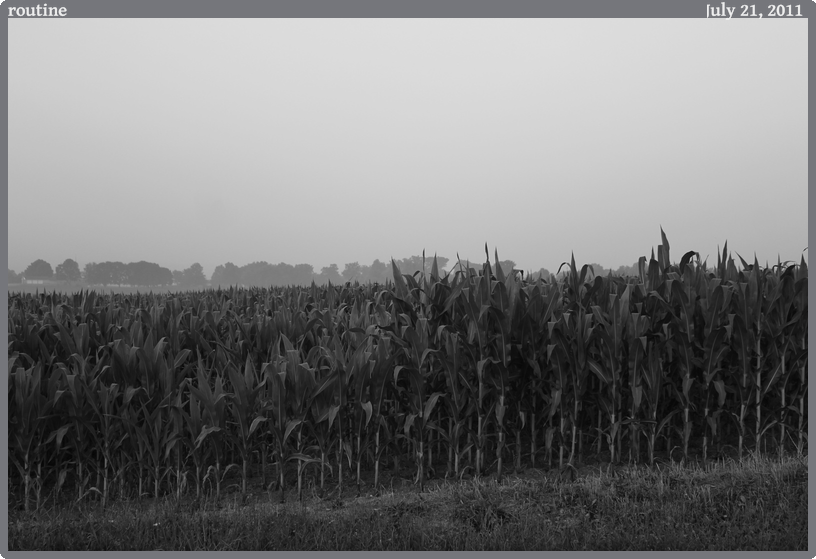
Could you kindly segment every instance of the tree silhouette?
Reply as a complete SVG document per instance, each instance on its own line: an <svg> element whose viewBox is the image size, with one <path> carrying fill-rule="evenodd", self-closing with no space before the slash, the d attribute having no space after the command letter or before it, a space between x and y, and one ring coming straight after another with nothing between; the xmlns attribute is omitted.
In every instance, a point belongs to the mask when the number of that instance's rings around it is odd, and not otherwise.
<svg viewBox="0 0 816 559"><path fill-rule="evenodd" d="M127 279L127 267L121 262L112 262L108 261L99 263L91 262L85 265L85 282L98 285L122 285Z"/></svg>
<svg viewBox="0 0 816 559"><path fill-rule="evenodd" d="M358 262L354 262L350 263L346 263L346 264L342 273L343 278L348 282L363 281L363 270L361 266Z"/></svg>
<svg viewBox="0 0 816 559"><path fill-rule="evenodd" d="M182 285L186 287L197 287L206 285L206 278L203 273L203 267L198 263L194 263L188 268L183 271Z"/></svg>
<svg viewBox="0 0 816 559"><path fill-rule="evenodd" d="M49 279L53 277L53 270L50 264L44 260L38 259L31 263L26 269L23 274L26 279Z"/></svg>
<svg viewBox="0 0 816 559"><path fill-rule="evenodd" d="M246 265L241 268L241 283L250 286L262 286L269 287L272 283L272 266L268 263L264 261L259 262L254 262Z"/></svg>
<svg viewBox="0 0 816 559"><path fill-rule="evenodd" d="M106 262L98 263L90 262L85 265L84 272L84 281L89 284L96 285L108 285L116 283L113 278L114 270L111 262Z"/></svg>
<svg viewBox="0 0 816 559"><path fill-rule="evenodd" d="M212 274L211 281L212 286L216 287L220 286L225 287L237 285L241 284L241 268L230 262L225 263L227 264L217 266Z"/></svg>
<svg viewBox="0 0 816 559"><path fill-rule="evenodd" d="M114 262L108 262L102 263L107 267L111 283L114 283L118 285L125 283L133 284L137 282L131 281L130 274L127 267L132 265L127 265L118 261Z"/></svg>
<svg viewBox="0 0 816 559"><path fill-rule="evenodd" d="M330 281L334 284L338 284L343 283L343 279L339 272L337 264L332 264L329 266L321 268L321 272L317 279L319 283L326 283Z"/></svg>
<svg viewBox="0 0 816 559"><path fill-rule="evenodd" d="M63 281L75 282L81 280L81 272L78 263L71 258L65 260L62 264L57 265L55 272L55 279Z"/></svg>
<svg viewBox="0 0 816 559"><path fill-rule="evenodd" d="M367 280L376 283L384 284L386 280L390 275L390 267L376 258L368 269Z"/></svg>
<svg viewBox="0 0 816 559"><path fill-rule="evenodd" d="M417 272L423 269L423 257L420 255L416 255L409 258L404 258L400 260L396 260L397 266L402 274L412 275ZM426 256L424 259L424 269L425 273L430 273L433 265L434 256ZM450 259L445 257L437 256L437 263L440 275Z"/></svg>
<svg viewBox="0 0 816 559"><path fill-rule="evenodd" d="M551 273L548 269L544 268L540 268L539 271L531 274L531 279L536 280L540 278L542 281L549 282Z"/></svg>
<svg viewBox="0 0 816 559"><path fill-rule="evenodd" d="M293 283L303 285L308 285L312 282L314 275L314 270L312 265L308 264L299 264L294 266L295 275L295 279Z"/></svg>
<svg viewBox="0 0 816 559"><path fill-rule="evenodd" d="M108 262L86 264L84 271L84 279L86 283L94 285L117 285L128 284L138 286L167 286L172 285L173 281L172 271L153 263L142 261L125 265L121 262Z"/></svg>
<svg viewBox="0 0 816 559"><path fill-rule="evenodd" d="M504 274L507 275L511 273L516 267L516 263L511 260L506 260L504 261L500 261L499 264Z"/></svg>
<svg viewBox="0 0 816 559"><path fill-rule="evenodd" d="M143 286L167 286L172 285L173 279L172 272L167 268L162 267L155 263L140 261L135 263L130 263L125 266L125 282L132 285Z"/></svg>
<svg viewBox="0 0 816 559"><path fill-rule="evenodd" d="M631 266L621 265L612 273L619 276L639 276L638 262L636 262Z"/></svg>

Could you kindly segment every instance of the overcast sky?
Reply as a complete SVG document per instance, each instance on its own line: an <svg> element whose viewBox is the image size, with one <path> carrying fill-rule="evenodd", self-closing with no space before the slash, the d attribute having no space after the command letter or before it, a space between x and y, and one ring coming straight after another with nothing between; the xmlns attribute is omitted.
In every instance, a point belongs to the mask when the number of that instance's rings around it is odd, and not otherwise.
<svg viewBox="0 0 816 559"><path fill-rule="evenodd" d="M8 266L19 272L39 257L55 266L70 257L80 263L147 260L179 271L198 261L208 278L217 264L260 262L323 265L405 258L422 252L483 263L485 243L524 270L556 269L574 251L577 264L630 265L659 244L661 224L671 243L673 261L692 249L715 265L718 244L760 263L800 259L807 244L807 20L425 20L9 19L8 24Z"/></svg>

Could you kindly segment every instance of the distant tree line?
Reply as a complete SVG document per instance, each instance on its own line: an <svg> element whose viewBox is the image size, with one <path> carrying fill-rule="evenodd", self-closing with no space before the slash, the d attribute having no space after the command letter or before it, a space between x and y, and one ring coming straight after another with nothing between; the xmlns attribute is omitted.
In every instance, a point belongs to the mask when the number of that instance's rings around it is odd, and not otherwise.
<svg viewBox="0 0 816 559"><path fill-rule="evenodd" d="M337 264L331 264L322 268L317 274L311 264L290 265L285 263L273 264L264 261L252 263L239 267L230 262L219 266L214 270L210 283L213 287L238 285L251 286L268 286L309 285L313 280L316 284L324 285L330 282L335 285L347 282L374 283L383 283L393 278L390 264L376 259L369 265L363 265L358 262L347 263L341 273ZM423 260L420 255L395 261L403 274L413 274L423 268ZM441 273L450 259L438 256L437 263ZM427 272L431 271L433 257L425 258L424 267Z"/></svg>
<svg viewBox="0 0 816 559"><path fill-rule="evenodd" d="M154 263L143 261L125 264L121 262L107 262L85 264L84 277L85 283L96 285L121 285L144 286L173 286L173 276L171 271Z"/></svg>
<svg viewBox="0 0 816 559"><path fill-rule="evenodd" d="M41 259L36 260L29 265L20 275L10 269L8 271L8 283L20 283L24 277L29 280L54 280L68 282L77 282L81 280L82 276L77 262L70 258L65 260L62 264L57 265L55 272L49 263Z"/></svg>
<svg viewBox="0 0 816 559"><path fill-rule="evenodd" d="M460 261L453 266L453 270L458 270L471 269L474 274L482 271L482 263L478 262ZM527 274L522 270L517 270L515 261L509 260L502 261L497 262L504 273L509 273L515 270L523 274ZM491 266L495 266L495 262L491 262Z"/></svg>
<svg viewBox="0 0 816 559"><path fill-rule="evenodd" d="M307 285L311 283L314 275L313 267L308 264L289 265L285 263L273 264L263 261L250 263L240 267L230 262L216 267L209 283L214 287L226 287L235 285L260 286Z"/></svg>
<svg viewBox="0 0 816 559"><path fill-rule="evenodd" d="M264 261L250 263L240 267L230 262L216 267L209 282L203 272L203 268L198 262L182 271L165 268L153 263L143 261L126 264L118 262L87 263L82 272L75 260L67 259L54 270L48 262L38 259L31 263L21 274L8 269L8 284L19 284L24 277L28 280L47 280L71 283L82 282L93 285L125 285L155 287L175 286L193 289L207 286L224 287L235 285L258 286L308 285L313 281L317 284L354 282L367 283L383 283L393 279L391 265L376 258L370 265L362 265L358 262L347 263L341 272L337 264L322 267L318 274L310 264L291 265L286 263L271 264ZM430 273L434 257L416 256L395 260L402 273L412 275L424 269L426 273ZM621 266L614 270L608 270L596 262L590 265L595 276L605 276L609 274L621 276L638 276L638 269L636 261L632 266ZM540 278L548 281L553 274L545 268L541 268L536 272L524 274L534 280ZM499 262L504 272L509 272L517 266L511 259ZM444 274L450 259L443 257L437 257L439 272ZM452 269L458 269L459 263L454 261ZM463 260L462 268L471 265ZM566 274L563 268L558 275Z"/></svg>
<svg viewBox="0 0 816 559"><path fill-rule="evenodd" d="M202 287L207 285L207 280L203 272L203 268L199 263L195 263L188 268L182 271L174 270L172 273L173 283L178 286L190 288Z"/></svg>
<svg viewBox="0 0 816 559"><path fill-rule="evenodd" d="M639 276L637 261L631 266L620 265L616 270L606 269L599 264L595 263L590 264L595 277L608 276L610 273L614 276L620 276L624 277L629 276Z"/></svg>
<svg viewBox="0 0 816 559"><path fill-rule="evenodd" d="M590 277L604 277L609 275L625 277L630 276L638 276L639 273L637 261L633 265L629 266L622 265L614 270L604 268L602 265L595 263L590 264ZM567 266L565 266L556 274L551 273L547 268L542 268L537 272L528 275L533 280L540 278L548 282L551 276L559 279L567 274ZM504 262L501 267L504 269Z"/></svg>

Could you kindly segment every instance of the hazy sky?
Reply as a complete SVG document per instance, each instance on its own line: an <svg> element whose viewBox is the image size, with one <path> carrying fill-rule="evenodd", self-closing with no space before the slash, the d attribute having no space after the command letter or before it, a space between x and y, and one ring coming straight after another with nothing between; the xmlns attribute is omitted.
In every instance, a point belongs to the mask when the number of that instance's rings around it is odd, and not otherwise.
<svg viewBox="0 0 816 559"><path fill-rule="evenodd" d="M630 265L660 243L661 224L670 240L674 261L693 249L713 263L723 242L749 260L799 260L808 243L807 182L807 20L426 20L9 19L8 24L9 165L8 184L8 266L19 272L38 257L51 263L149 260L174 270L199 262L208 277L218 264L263 261L324 266L425 253L484 262L484 244L524 269L555 271L574 251L577 264L597 262L607 268Z"/></svg>

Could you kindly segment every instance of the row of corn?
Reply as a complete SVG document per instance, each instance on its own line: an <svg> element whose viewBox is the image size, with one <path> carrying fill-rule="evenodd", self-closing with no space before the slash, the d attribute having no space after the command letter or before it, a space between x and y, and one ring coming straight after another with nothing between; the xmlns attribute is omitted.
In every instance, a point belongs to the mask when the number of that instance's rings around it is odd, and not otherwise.
<svg viewBox="0 0 816 559"><path fill-rule="evenodd" d="M807 264L763 268L743 262L739 270L725 248L712 271L691 251L671 265L665 234L656 257L640 258L638 278L594 277L588 265L579 269L572 258L565 279L532 282L487 261L479 270L460 265L441 278L435 260L429 274L402 275L394 264L394 284L215 290L164 295L9 294L9 433L10 487L38 506L45 488L56 494L70 488L81 498L93 494L104 504L117 497L220 492L222 483L232 471L246 492L248 478L258 475L284 492L287 473L302 495L304 475L318 483L360 481L361 469L372 471L377 485L382 467L411 465L421 488L429 475L495 472L499 477L511 467L553 465L555 453L560 467L579 461L586 452L608 455L608 460L653 461L657 450L689 453L690 443L706 457L713 445L732 444L741 456L745 447L763 451L796 447L801 452L807 441Z"/></svg>

